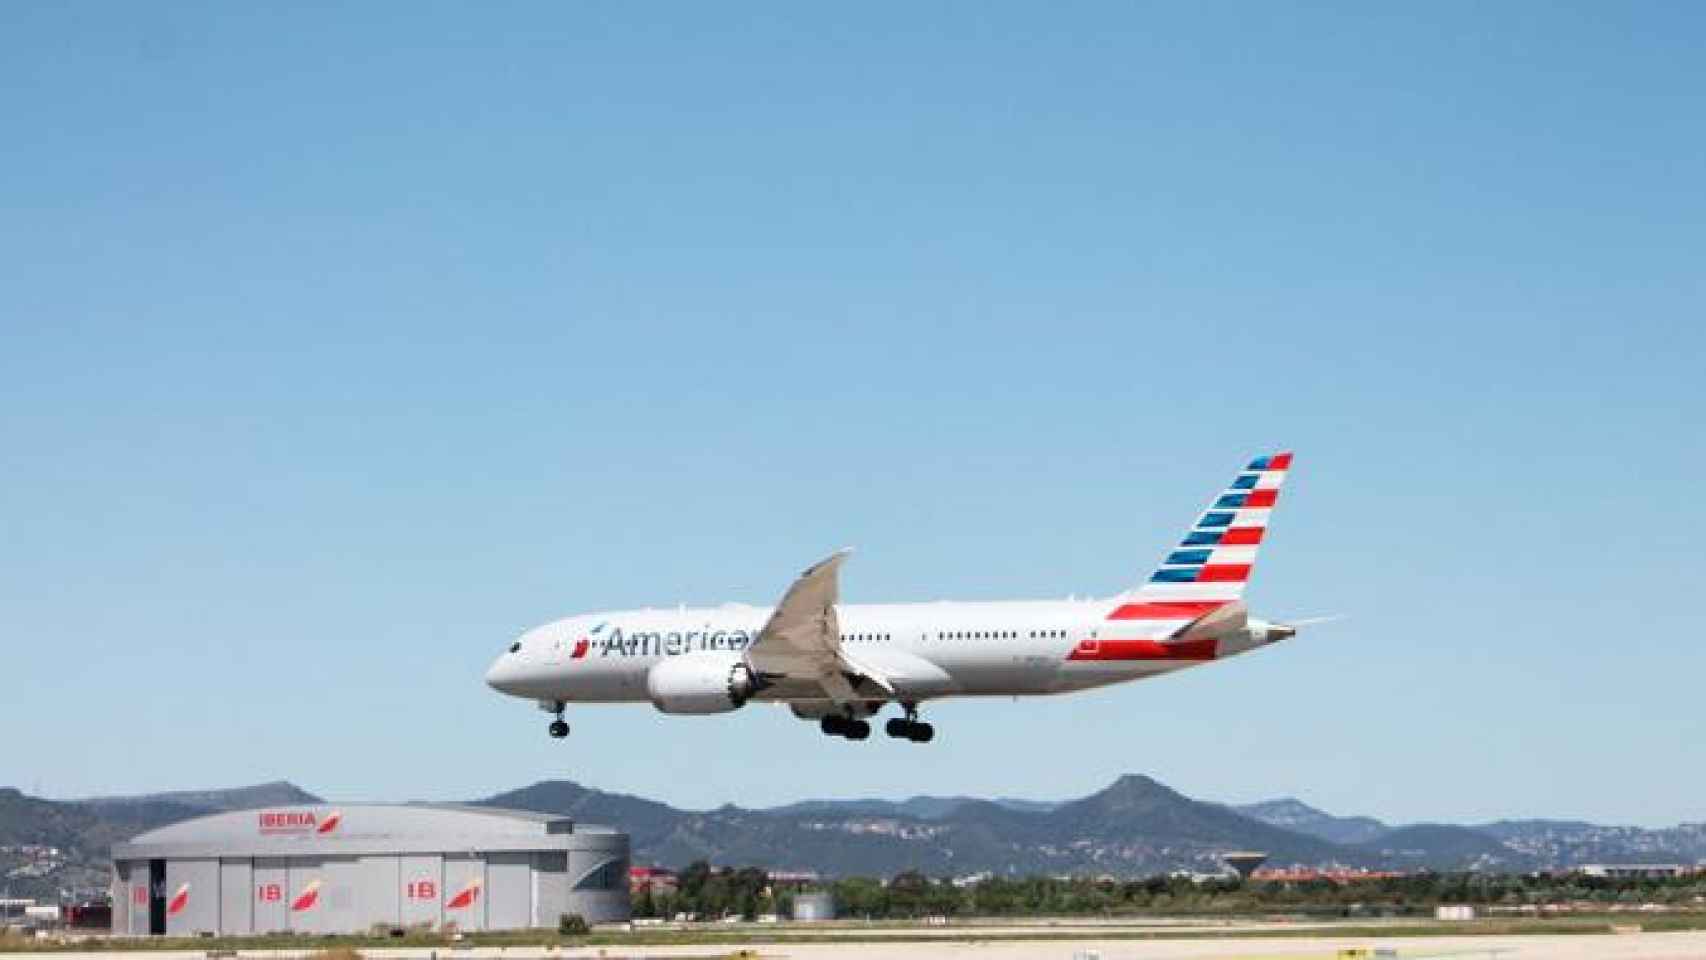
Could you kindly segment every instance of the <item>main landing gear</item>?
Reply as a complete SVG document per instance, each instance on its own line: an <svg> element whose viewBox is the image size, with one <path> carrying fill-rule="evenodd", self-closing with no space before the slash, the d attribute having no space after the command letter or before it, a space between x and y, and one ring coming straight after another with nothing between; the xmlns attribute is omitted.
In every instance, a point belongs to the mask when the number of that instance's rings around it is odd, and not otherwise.
<svg viewBox="0 0 1706 960"><path fill-rule="evenodd" d="M842 716L833 715L824 717L819 724L823 733L832 736L841 736L850 740L861 741L867 739L870 735L870 725L866 721L847 718Z"/></svg>
<svg viewBox="0 0 1706 960"><path fill-rule="evenodd" d="M567 737L571 731L569 725L564 719L565 704L559 700L548 704L542 703L541 706L553 713L556 717L548 726L548 734L555 739L562 739Z"/></svg>
<svg viewBox="0 0 1706 960"><path fill-rule="evenodd" d="M928 743L934 738L934 729L932 725L918 720L916 704L903 704L906 714L904 718L891 718L885 726L885 732L892 738L909 740L916 743Z"/></svg>
<svg viewBox="0 0 1706 960"><path fill-rule="evenodd" d="M917 720L917 704L902 704L906 712L905 717L890 719L885 726L885 732L892 738L909 740L916 743L929 743L934 737L934 726ZM820 726L824 734L859 741L868 739L871 733L871 726L867 721L839 715L832 715L821 718Z"/></svg>

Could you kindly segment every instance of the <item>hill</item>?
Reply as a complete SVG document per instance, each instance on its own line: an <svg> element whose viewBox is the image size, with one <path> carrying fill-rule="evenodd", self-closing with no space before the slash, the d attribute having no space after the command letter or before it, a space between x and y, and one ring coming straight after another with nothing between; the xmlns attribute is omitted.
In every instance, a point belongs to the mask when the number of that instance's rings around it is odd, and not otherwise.
<svg viewBox="0 0 1706 960"><path fill-rule="evenodd" d="M1466 827L1444 824L1415 824L1390 830L1360 845L1365 849L1378 853L1381 859L1398 869L1469 870L1495 872L1527 871L1538 867L1535 858L1505 844L1495 837Z"/></svg>
<svg viewBox="0 0 1706 960"><path fill-rule="evenodd" d="M481 803L568 814L625 827L632 835L635 861L680 865L700 858L723 864L760 863L779 869L812 870L830 874L891 874L914 868L934 875L978 873L1089 873L1134 876L1174 870L1218 871L1218 853L1234 849L1265 848L1276 861L1365 865L1374 859L1368 851L1341 847L1253 820L1219 805L1192 800L1145 776L1126 776L1094 795L1056 805L1025 805L957 798L950 803L864 801L812 802L760 811L729 807L696 813L619 794L608 794L563 781L547 782L492 797Z"/></svg>
<svg viewBox="0 0 1706 960"><path fill-rule="evenodd" d="M211 812L261 807L319 803L322 799L288 781L273 781L255 785L221 789L179 791L138 795L90 798L79 802L93 808L108 810L155 805L169 805Z"/></svg>
<svg viewBox="0 0 1706 960"><path fill-rule="evenodd" d="M1390 828L1380 820L1364 816L1339 817L1329 814L1294 798L1284 798L1232 807L1238 812L1274 826L1307 834L1333 843L1346 844L1359 844L1367 842L1386 832Z"/></svg>
<svg viewBox="0 0 1706 960"><path fill-rule="evenodd" d="M288 783L281 781L245 787L61 801L30 797L13 788L0 788L0 848L0 875L14 895L50 898L106 888L110 846L147 830L213 812L257 806L318 802L316 797ZM48 850L24 850L19 847L40 847Z"/></svg>
<svg viewBox="0 0 1706 960"><path fill-rule="evenodd" d="M769 809L772 813L839 813L900 816L922 819L941 819L967 803L978 802L976 798L959 796L945 797L919 795L900 801L876 799L830 800L808 800ZM1009 809L1032 812L1043 812L1057 808L1063 801L1041 801L1003 798L987 801Z"/></svg>
<svg viewBox="0 0 1706 960"><path fill-rule="evenodd" d="M1557 868L1595 862L1694 862L1706 858L1706 823L1652 830L1563 820L1503 820L1474 827L1430 823L1391 827L1370 817L1338 817L1290 798L1236 807L1190 798L1144 775L1127 775L1089 796L1053 802L920 796L903 799L809 800L768 809L683 810L645 797L604 791L565 780L544 781L493 795L475 803L555 813L619 827L631 834L635 862L682 866L694 860L824 873L889 875L913 868L932 874L1085 874L1130 877L1180 870L1211 872L1220 869L1218 854L1234 849L1263 849L1273 865L1500 871ZM221 810L321 802L319 797L286 781L242 787L62 801L30 797L13 788L0 791L0 875L17 895L55 896L59 891L104 888L111 844L157 826Z"/></svg>

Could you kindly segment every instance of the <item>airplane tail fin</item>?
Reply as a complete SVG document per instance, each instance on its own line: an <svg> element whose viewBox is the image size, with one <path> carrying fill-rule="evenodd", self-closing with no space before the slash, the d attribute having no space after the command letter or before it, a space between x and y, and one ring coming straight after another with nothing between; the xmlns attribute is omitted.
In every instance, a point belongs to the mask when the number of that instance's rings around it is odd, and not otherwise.
<svg viewBox="0 0 1706 960"><path fill-rule="evenodd" d="M1292 453L1284 452L1255 458L1213 502L1146 582L1120 596L1127 604L1170 608L1169 612L1190 619L1241 598L1267 528L1269 517L1292 461Z"/></svg>

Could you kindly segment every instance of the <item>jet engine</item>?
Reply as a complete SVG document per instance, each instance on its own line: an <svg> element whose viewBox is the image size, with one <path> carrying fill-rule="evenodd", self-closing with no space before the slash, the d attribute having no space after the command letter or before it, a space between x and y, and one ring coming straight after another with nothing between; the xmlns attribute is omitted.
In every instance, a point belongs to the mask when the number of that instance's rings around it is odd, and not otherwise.
<svg viewBox="0 0 1706 960"><path fill-rule="evenodd" d="M647 672L646 687L649 698L658 711L668 714L710 714L733 711L744 705L757 689L758 685L739 651L701 651L663 659Z"/></svg>

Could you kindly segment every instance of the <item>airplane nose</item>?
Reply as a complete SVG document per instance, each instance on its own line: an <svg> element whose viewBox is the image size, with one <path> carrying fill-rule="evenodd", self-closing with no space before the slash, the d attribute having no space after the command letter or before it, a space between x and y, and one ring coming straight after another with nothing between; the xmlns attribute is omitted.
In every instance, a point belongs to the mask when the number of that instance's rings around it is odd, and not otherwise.
<svg viewBox="0 0 1706 960"><path fill-rule="evenodd" d="M495 660L486 673L485 680L487 685L498 692L512 695L516 693L515 687L519 677L519 669L512 655L504 655Z"/></svg>

